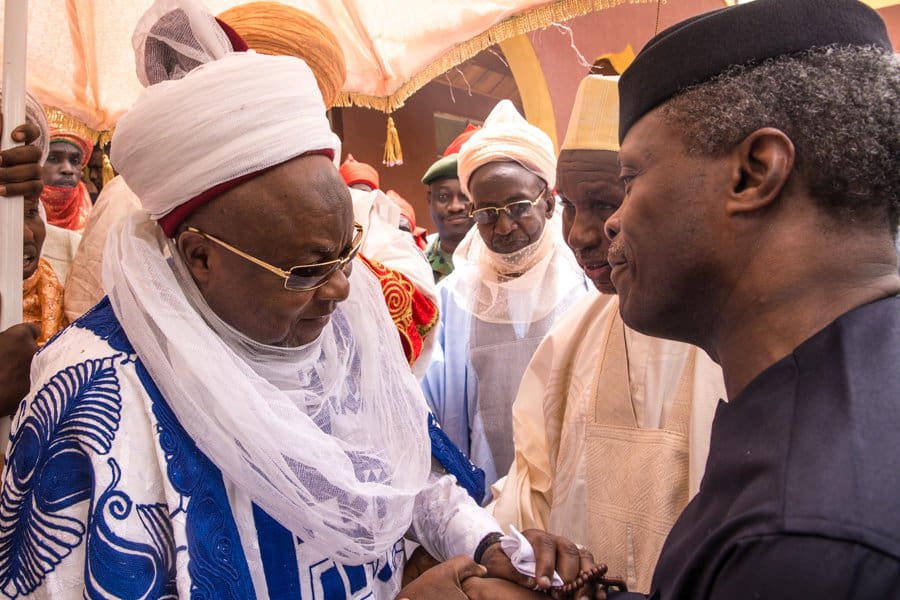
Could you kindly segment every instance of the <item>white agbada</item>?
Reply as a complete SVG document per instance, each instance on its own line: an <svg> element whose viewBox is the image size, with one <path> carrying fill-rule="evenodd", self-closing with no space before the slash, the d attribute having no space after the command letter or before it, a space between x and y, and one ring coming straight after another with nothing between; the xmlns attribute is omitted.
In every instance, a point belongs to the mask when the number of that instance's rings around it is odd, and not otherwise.
<svg viewBox="0 0 900 600"><path fill-rule="evenodd" d="M647 590L663 542L676 517L697 491L705 468L712 420L719 400L726 398L721 370L699 347L647 336L625 327L618 312L618 297L594 292L582 299L560 319L539 346L524 375L512 410L515 459L507 477L495 484L495 501L490 508L502 527L541 528L584 545L617 576L625 577L631 590Z"/></svg>

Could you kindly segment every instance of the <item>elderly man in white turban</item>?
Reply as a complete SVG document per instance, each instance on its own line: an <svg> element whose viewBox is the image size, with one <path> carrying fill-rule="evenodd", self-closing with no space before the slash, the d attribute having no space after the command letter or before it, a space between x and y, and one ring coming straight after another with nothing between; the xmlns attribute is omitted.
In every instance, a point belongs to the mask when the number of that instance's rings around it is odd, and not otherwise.
<svg viewBox="0 0 900 600"><path fill-rule="evenodd" d="M440 283L441 313L436 350L423 382L424 393L444 431L485 473L488 485L507 472L514 459L511 408L522 375L536 347L559 315L590 288L564 241L558 216L554 216L555 151L549 136L522 118L510 101L504 99L492 111L483 125L461 148L458 159L460 185L473 202L470 211L476 223L454 252L455 271Z"/></svg>
<svg viewBox="0 0 900 600"><path fill-rule="evenodd" d="M560 318L539 346L523 378L513 409L514 463L507 478L496 486L493 513L502 525L545 528L585 545L610 568L610 572L625 579L630 590L646 592L663 542L675 519L697 490L706 464L712 418L719 399L726 395L721 369L700 348L679 342L646 336L623 325L607 259L609 241L604 234L605 221L622 203L625 193L618 174L618 77L590 75L581 81L557 168L557 191L563 210L563 232L572 251L599 293L591 293Z"/></svg>
<svg viewBox="0 0 900 600"><path fill-rule="evenodd" d="M381 190L366 192L351 190L354 213L366 231L361 250L366 265L384 280L383 291L414 372L422 378L433 344L433 329L437 319L437 295L430 267L410 236L399 230L400 210ZM270 34L273 41L262 49L266 53L291 51L297 58L315 57L309 63L328 107L335 93L342 86L345 69L343 53L336 39L313 16L293 8L273 3L236 7L220 17L235 20L237 32L220 18L210 30L217 36L215 43L229 51L247 50L247 45L239 34L242 30L256 44ZM212 22L214 18L197 0L156 0L137 24L133 38L138 79L146 86L162 81L177 79L211 59L211 53L198 40L192 25L202 18ZM97 303L105 294L101 280L101 267L107 231L139 205L139 200L118 176L108 184L95 205L86 225L84 239L72 263L72 274L66 283L65 312L73 321Z"/></svg>
<svg viewBox="0 0 900 600"><path fill-rule="evenodd" d="M228 52L182 78L148 87L116 128L112 161L144 207L111 231L102 273L109 296L50 343L33 361L31 390L14 419L0 499L0 593L6 597L77 598L393 598L400 588L404 535L412 535L438 560L460 555L479 558L490 574L518 577L497 541L498 524L431 460L427 406L407 364L376 279L367 269L353 268L364 230L354 219L349 193L332 161L340 151L312 72L297 58ZM574 580L580 556L574 544L559 542L541 564Z"/></svg>

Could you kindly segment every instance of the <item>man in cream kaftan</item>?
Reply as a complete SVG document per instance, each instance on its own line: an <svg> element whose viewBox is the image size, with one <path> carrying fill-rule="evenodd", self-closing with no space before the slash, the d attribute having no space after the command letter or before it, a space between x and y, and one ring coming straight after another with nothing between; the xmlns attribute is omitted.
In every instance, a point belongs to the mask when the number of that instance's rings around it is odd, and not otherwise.
<svg viewBox="0 0 900 600"><path fill-rule="evenodd" d="M618 107L615 78L590 75L581 82L558 166L558 190L563 208L563 229L570 247L600 292L593 292L562 316L538 348L522 380L513 409L513 427L516 457L507 479L495 485L494 515L503 526L541 527L587 546L615 575L623 577L631 590L647 590L663 542L678 515L698 489L709 447L709 432L716 404L725 394L721 370L701 349L687 344L646 336L624 325L619 314L619 302L609 279L603 224L625 195L618 180L616 129Z"/></svg>

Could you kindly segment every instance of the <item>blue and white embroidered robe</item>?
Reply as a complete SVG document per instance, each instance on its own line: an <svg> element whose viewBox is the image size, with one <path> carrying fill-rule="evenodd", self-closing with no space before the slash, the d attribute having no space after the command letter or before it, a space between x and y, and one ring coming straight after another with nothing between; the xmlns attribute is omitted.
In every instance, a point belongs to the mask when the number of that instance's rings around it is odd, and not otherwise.
<svg viewBox="0 0 900 600"><path fill-rule="evenodd" d="M220 471L194 444L179 424L128 341L107 299L62 333L33 360L32 389L14 419L0 497L0 595L12 598L154 598L393 599L400 586L405 555L402 540L376 561L356 566L339 564L304 547L304 542L250 502L246 494L225 481ZM472 552L485 534L498 530L497 523L476 505L452 477L435 472L418 500L410 534L439 559Z"/></svg>

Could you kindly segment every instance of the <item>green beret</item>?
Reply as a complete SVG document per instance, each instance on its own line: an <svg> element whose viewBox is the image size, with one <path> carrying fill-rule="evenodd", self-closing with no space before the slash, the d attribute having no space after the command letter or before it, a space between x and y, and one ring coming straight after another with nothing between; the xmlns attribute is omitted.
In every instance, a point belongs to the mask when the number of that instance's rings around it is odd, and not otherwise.
<svg viewBox="0 0 900 600"><path fill-rule="evenodd" d="M422 179L423 184L428 185L435 180L449 178L458 178L457 166L458 164L458 154L456 153L441 158L432 164L425 173Z"/></svg>

